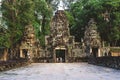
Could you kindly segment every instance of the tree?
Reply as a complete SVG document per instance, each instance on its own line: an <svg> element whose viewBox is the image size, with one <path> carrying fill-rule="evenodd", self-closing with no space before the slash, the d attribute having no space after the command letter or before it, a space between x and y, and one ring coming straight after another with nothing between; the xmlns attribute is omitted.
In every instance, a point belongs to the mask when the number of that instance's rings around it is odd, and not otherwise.
<svg viewBox="0 0 120 80"><path fill-rule="evenodd" d="M50 4L51 2L48 0L44 1L46 0L35 0L35 8L36 22L34 22L34 24L36 31L37 38L39 39L42 46L45 46L45 35L48 35L50 32L49 33L50 29L50 21L53 13L51 12L53 11Z"/></svg>
<svg viewBox="0 0 120 80"><path fill-rule="evenodd" d="M0 29L0 47L4 47L9 48L10 46L9 39L10 35L6 28L4 28L1 24Z"/></svg>
<svg viewBox="0 0 120 80"><path fill-rule="evenodd" d="M116 0L112 1L114 0L106 0L108 1L104 0L105 1L101 0L81 0L74 3L70 6L70 13L74 18L74 23L75 24L71 25L71 34L75 35L76 39L76 41L80 41L81 39L82 37L83 39L85 27L87 24L90 18L94 18L97 23L98 30L100 33L100 35L103 41L107 41L106 42L111 44L111 46L114 45L114 46L119 43L117 42L120 41L119 35L119 30L120 24L119 26L120 20L119 21L120 15L120 9L119 11L120 5L119 6L120 2L120 1ZM115 41L116 43L116 44L114 43ZM116 31L117 29L118 31ZM115 34L114 32L115 32L116 32ZM113 36L113 32L114 34Z"/></svg>
<svg viewBox="0 0 120 80"><path fill-rule="evenodd" d="M33 22L34 20L34 5L32 0L23 0L25 1L21 0L3 0L2 3L2 17L6 24L5 25L7 26L7 30L8 30L10 35L9 39L10 45L11 47L16 44L18 40L20 40L23 34L24 28L24 26L28 24Z"/></svg>
<svg viewBox="0 0 120 80"><path fill-rule="evenodd" d="M31 24L34 26L36 35L38 39L40 39L42 45L44 45L44 40L45 42L44 38L46 34L47 35L49 32L49 27L50 21L52 14L52 9L48 3L44 0L23 0L25 1L21 0L3 0L2 3L2 17L5 23L5 24L8 28L10 35L10 42L11 46L12 46L17 43L18 43L19 39L20 41L23 35L24 29L24 28L26 25Z"/></svg>

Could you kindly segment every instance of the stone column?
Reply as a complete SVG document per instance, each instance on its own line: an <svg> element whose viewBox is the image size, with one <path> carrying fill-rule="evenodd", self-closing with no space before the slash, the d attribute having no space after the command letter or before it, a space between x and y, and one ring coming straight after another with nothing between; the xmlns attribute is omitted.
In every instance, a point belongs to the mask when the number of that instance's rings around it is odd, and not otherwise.
<svg viewBox="0 0 120 80"><path fill-rule="evenodd" d="M98 57L99 57L103 56L101 54L100 48L98 48Z"/></svg>
<svg viewBox="0 0 120 80"><path fill-rule="evenodd" d="M21 48L20 51L20 58L23 58L23 52Z"/></svg>
<svg viewBox="0 0 120 80"><path fill-rule="evenodd" d="M93 52L91 46L90 49L88 56L93 55L92 52Z"/></svg>
<svg viewBox="0 0 120 80"><path fill-rule="evenodd" d="M68 49L65 49L65 61L67 64L68 60Z"/></svg>
<svg viewBox="0 0 120 80"><path fill-rule="evenodd" d="M6 49L8 48L4 49L3 61L7 61L8 59L8 49Z"/></svg>
<svg viewBox="0 0 120 80"><path fill-rule="evenodd" d="M54 49L53 52L53 59L56 64L56 49Z"/></svg>

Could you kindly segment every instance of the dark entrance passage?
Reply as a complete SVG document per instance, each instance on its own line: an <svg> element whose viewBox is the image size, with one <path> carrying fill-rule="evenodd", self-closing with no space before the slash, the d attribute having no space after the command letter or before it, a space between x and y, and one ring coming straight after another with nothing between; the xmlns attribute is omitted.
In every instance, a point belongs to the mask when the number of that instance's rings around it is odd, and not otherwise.
<svg viewBox="0 0 120 80"><path fill-rule="evenodd" d="M56 61L59 62L65 62L65 50L56 50Z"/></svg>
<svg viewBox="0 0 120 80"><path fill-rule="evenodd" d="M98 48L92 48L92 51L93 57L97 57L98 55Z"/></svg>
<svg viewBox="0 0 120 80"><path fill-rule="evenodd" d="M28 50L27 49L23 49L22 51L24 55L25 58L29 57L28 56Z"/></svg>

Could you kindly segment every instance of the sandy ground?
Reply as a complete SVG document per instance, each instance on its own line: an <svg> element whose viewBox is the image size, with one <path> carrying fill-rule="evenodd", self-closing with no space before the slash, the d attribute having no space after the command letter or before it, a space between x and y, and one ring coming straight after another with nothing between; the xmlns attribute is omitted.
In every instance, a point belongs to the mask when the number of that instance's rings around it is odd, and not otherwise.
<svg viewBox="0 0 120 80"><path fill-rule="evenodd" d="M101 67L92 65L85 63L34 63L28 66L15 69L3 72L0 73L0 80L120 80L120 70L116 70L109 68Z"/></svg>

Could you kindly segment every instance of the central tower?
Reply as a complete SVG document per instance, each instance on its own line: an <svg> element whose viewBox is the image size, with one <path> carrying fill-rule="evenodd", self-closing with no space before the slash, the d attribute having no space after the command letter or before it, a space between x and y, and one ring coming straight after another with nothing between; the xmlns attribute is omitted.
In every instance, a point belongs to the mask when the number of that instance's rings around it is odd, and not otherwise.
<svg viewBox="0 0 120 80"><path fill-rule="evenodd" d="M71 56L71 51L74 45L73 46L74 42L74 37L72 36L70 36L69 25L69 23L66 16L64 11L63 10L60 10L56 11L55 15L52 19L51 21L51 25L50 29L51 33L49 36L46 36L46 49L48 53L49 54L50 54L53 59L53 62L68 62L69 60L70 54Z"/></svg>

